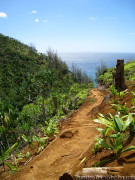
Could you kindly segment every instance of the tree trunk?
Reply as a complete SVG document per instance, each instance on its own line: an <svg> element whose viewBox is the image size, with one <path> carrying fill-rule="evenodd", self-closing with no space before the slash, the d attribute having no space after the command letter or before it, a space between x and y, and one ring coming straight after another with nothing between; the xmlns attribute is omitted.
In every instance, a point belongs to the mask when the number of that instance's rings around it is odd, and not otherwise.
<svg viewBox="0 0 135 180"><path fill-rule="evenodd" d="M44 101L44 96L42 94L42 115L43 119L41 120L45 121L46 119L45 104Z"/></svg>
<svg viewBox="0 0 135 180"><path fill-rule="evenodd" d="M57 112L57 108L58 110L57 103L57 97L56 96L52 98L53 102L55 106L55 110L53 114L54 116Z"/></svg>
<svg viewBox="0 0 135 180"><path fill-rule="evenodd" d="M127 89L126 88L124 76L124 59L118 59L117 62L116 68L116 72L114 78L114 84L116 89L120 91Z"/></svg>

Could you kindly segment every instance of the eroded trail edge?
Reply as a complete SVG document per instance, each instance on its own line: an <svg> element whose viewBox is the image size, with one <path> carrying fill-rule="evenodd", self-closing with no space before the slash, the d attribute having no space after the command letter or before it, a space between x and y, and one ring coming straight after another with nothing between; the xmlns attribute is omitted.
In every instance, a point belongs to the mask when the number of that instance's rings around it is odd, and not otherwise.
<svg viewBox="0 0 135 180"><path fill-rule="evenodd" d="M62 132L61 133L65 132L69 132L69 137L63 136L60 137L60 135L49 145L47 147L42 153L35 158L25 167L15 174L9 177L8 179L12 180L16 179L17 180L58 180L60 175L61 175L68 170L72 166L75 161L82 153L87 147L90 143L94 141L95 137L98 133L96 129L97 125L93 121L90 113L93 108L97 106L102 102L103 98L103 96L101 92L96 89L93 89L91 95L89 95L84 103L73 115L68 121L68 123L62 128ZM72 134L70 137L70 132Z"/></svg>

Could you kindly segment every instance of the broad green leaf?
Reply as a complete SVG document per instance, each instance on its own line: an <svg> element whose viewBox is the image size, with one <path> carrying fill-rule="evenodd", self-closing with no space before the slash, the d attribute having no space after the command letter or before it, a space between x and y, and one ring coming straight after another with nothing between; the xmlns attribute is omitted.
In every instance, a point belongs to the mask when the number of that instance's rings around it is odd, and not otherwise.
<svg viewBox="0 0 135 180"><path fill-rule="evenodd" d="M117 136L117 134L113 134L109 135L111 138L116 138Z"/></svg>
<svg viewBox="0 0 135 180"><path fill-rule="evenodd" d="M100 165L110 161L112 159L105 159L100 161L96 163L95 163L94 167L98 167Z"/></svg>
<svg viewBox="0 0 135 180"><path fill-rule="evenodd" d="M121 131L123 127L123 124L121 119L118 114L117 116L116 114L115 119L115 120L119 129L119 131Z"/></svg>
<svg viewBox="0 0 135 180"><path fill-rule="evenodd" d="M98 143L95 143L94 146L93 150L92 148L92 153L94 153L98 152L101 147L102 146Z"/></svg>
<svg viewBox="0 0 135 180"><path fill-rule="evenodd" d="M105 136L104 129L100 128L97 128L97 129L101 134L103 137Z"/></svg>
<svg viewBox="0 0 135 180"><path fill-rule="evenodd" d="M122 134L118 133L116 139L116 147L118 152L118 149L122 146L121 141L121 135Z"/></svg>
<svg viewBox="0 0 135 180"><path fill-rule="evenodd" d="M49 123L46 121L45 122L45 123L48 127Z"/></svg>
<svg viewBox="0 0 135 180"><path fill-rule="evenodd" d="M6 161L5 160L5 165L6 163L8 167L13 171L18 171L18 167L14 166L11 164L10 164Z"/></svg>
<svg viewBox="0 0 135 180"><path fill-rule="evenodd" d="M16 154L18 157L22 157L23 159L24 155L20 153L16 153Z"/></svg>
<svg viewBox="0 0 135 180"><path fill-rule="evenodd" d="M26 136L24 135L22 135L23 140L26 142L28 142L28 140Z"/></svg>
<svg viewBox="0 0 135 180"><path fill-rule="evenodd" d="M109 121L104 118L100 117L98 119L94 119L93 121L104 125L108 127L114 131L113 125L112 122Z"/></svg>
<svg viewBox="0 0 135 180"><path fill-rule="evenodd" d="M39 154L44 148L44 146L40 146L38 149L37 154Z"/></svg>
<svg viewBox="0 0 135 180"><path fill-rule="evenodd" d="M100 113L99 114L100 116L104 118L104 115Z"/></svg>
<svg viewBox="0 0 135 180"><path fill-rule="evenodd" d="M115 145L113 143L110 137L109 136L109 140L110 144L114 150L115 152L116 150Z"/></svg>
<svg viewBox="0 0 135 180"><path fill-rule="evenodd" d="M123 130L125 130L130 124L134 119L133 118L132 113L129 113L128 117L123 123Z"/></svg>
<svg viewBox="0 0 135 180"><path fill-rule="evenodd" d="M96 138L97 142L104 148L110 150L111 149L104 139L98 138Z"/></svg>
<svg viewBox="0 0 135 180"><path fill-rule="evenodd" d="M5 153L4 151L3 157L5 161L8 157L9 155L9 154L13 149L14 148L18 145L18 142L17 142L9 148Z"/></svg>
<svg viewBox="0 0 135 180"><path fill-rule="evenodd" d="M109 132L110 128L108 127L106 127L105 130L105 135L106 137Z"/></svg>
<svg viewBox="0 0 135 180"><path fill-rule="evenodd" d="M121 143L118 147L117 145L117 152L123 148L122 144Z"/></svg>
<svg viewBox="0 0 135 180"><path fill-rule="evenodd" d="M131 151L135 149L135 146L131 145L131 146L121 151L124 152Z"/></svg>
<svg viewBox="0 0 135 180"><path fill-rule="evenodd" d="M110 112L109 115L113 121L114 117Z"/></svg>
<svg viewBox="0 0 135 180"><path fill-rule="evenodd" d="M120 97L123 97L124 96L124 92L122 90L120 93Z"/></svg>
<svg viewBox="0 0 135 180"><path fill-rule="evenodd" d="M28 150L25 156L26 156L26 159L28 159L30 154L30 152Z"/></svg>

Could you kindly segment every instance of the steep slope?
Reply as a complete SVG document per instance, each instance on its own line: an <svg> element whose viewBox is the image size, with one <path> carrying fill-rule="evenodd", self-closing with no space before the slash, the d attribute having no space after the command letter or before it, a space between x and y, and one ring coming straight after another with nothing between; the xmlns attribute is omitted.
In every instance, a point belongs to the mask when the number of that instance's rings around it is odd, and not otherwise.
<svg viewBox="0 0 135 180"><path fill-rule="evenodd" d="M92 90L92 95L88 96L85 102L73 115L65 124L62 129L61 132L57 138L49 145L47 147L42 153L33 160L25 167L15 174L9 177L8 179L13 180L13 179L20 180L39 180L37 179L44 180L42 179L51 180L59 179L59 176L68 171L72 166L76 160L83 152L83 151L90 145L88 144L93 142L96 135L97 135L97 131L96 130L97 124L94 123L90 115L91 110L102 102L103 98L103 97L102 93L97 90ZM91 99L94 99L94 102L91 102Z"/></svg>

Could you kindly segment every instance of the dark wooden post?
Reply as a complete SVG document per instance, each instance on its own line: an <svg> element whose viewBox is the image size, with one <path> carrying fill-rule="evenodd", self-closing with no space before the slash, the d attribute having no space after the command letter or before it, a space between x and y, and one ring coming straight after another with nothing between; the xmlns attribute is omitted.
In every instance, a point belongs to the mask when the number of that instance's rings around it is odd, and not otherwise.
<svg viewBox="0 0 135 180"><path fill-rule="evenodd" d="M115 77L114 82L114 84L116 89L121 91L126 89L125 81L124 76L124 59L118 59L117 62L116 69L116 73L114 79Z"/></svg>

